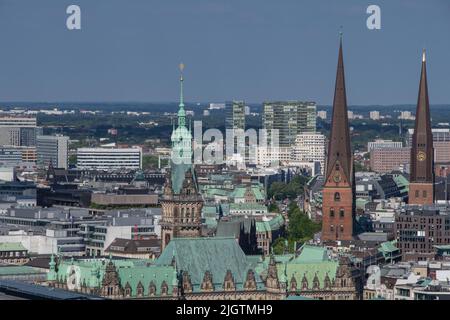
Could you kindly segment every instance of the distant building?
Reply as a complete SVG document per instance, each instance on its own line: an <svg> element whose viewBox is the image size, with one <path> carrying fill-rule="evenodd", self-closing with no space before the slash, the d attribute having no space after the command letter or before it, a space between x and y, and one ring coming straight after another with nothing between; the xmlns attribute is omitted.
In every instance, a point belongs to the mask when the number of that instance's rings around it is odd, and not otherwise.
<svg viewBox="0 0 450 320"><path fill-rule="evenodd" d="M369 114L370 119L373 120L380 120L380 112L378 111L371 111Z"/></svg>
<svg viewBox="0 0 450 320"><path fill-rule="evenodd" d="M236 139L237 136L239 136L239 131L242 130L242 134L245 130L245 101L232 101L226 103L226 110L225 127L226 131L232 133L233 149L234 154L238 149L239 138ZM244 146L241 144L240 149Z"/></svg>
<svg viewBox="0 0 450 320"><path fill-rule="evenodd" d="M225 103L210 103L209 108L211 110L218 110L225 109L226 105Z"/></svg>
<svg viewBox="0 0 450 320"><path fill-rule="evenodd" d="M434 162L438 164L441 163L446 163L450 162L450 128L431 128L433 138L434 158ZM412 144L412 137L415 129L409 129L407 135L406 140L409 146L413 145Z"/></svg>
<svg viewBox="0 0 450 320"><path fill-rule="evenodd" d="M317 117L321 118L322 120L326 120L327 118L327 112L323 110L317 112Z"/></svg>
<svg viewBox="0 0 450 320"><path fill-rule="evenodd" d="M137 169L142 169L142 149L139 147L135 147L131 148L77 148L77 169L103 170Z"/></svg>
<svg viewBox="0 0 450 320"><path fill-rule="evenodd" d="M415 120L415 116L409 111L401 111L400 116L399 114L398 119L405 120Z"/></svg>
<svg viewBox="0 0 450 320"><path fill-rule="evenodd" d="M410 147L403 147L401 148L376 148L371 150L370 155L370 166L372 171L379 173L389 173L393 171L398 170L401 168L405 168L409 163L410 159Z"/></svg>
<svg viewBox="0 0 450 320"><path fill-rule="evenodd" d="M0 163L4 165L16 166L20 166L24 163L36 163L37 159L36 151L36 147L16 146L0 146Z"/></svg>
<svg viewBox="0 0 450 320"><path fill-rule="evenodd" d="M14 265L22 265L28 262L29 260L28 250L20 243L13 243L15 242L10 243L0 242L0 266L9 264Z"/></svg>
<svg viewBox="0 0 450 320"><path fill-rule="evenodd" d="M54 136L37 136L37 145L36 149L37 157L37 162L39 166L44 167L48 167L51 163L53 167L68 169L68 145L69 137L60 135Z"/></svg>
<svg viewBox="0 0 450 320"><path fill-rule="evenodd" d="M36 118L34 117L14 117L9 116L5 117L0 117L0 145L13 146L36 146L36 139L37 135L42 134L42 128L37 127Z"/></svg>
<svg viewBox="0 0 450 320"><path fill-rule="evenodd" d="M293 158L295 161L306 162L316 162L316 161L320 163L321 171L323 174L325 166L325 161L326 139L325 135L317 133L304 133L297 135L295 144L292 149L293 154Z"/></svg>
<svg viewBox="0 0 450 320"><path fill-rule="evenodd" d="M316 133L316 102L288 101L281 101L279 102L264 102L263 109L263 116L262 120L263 128L267 130L268 140L268 144L270 145L273 130L278 130L279 142L279 147L288 147L294 145L298 134L303 133Z"/></svg>
<svg viewBox="0 0 450 320"><path fill-rule="evenodd" d="M398 243L398 248L402 251L403 260L430 260L434 259L436 249L435 246L450 244L450 236L447 229L450 224L450 214L449 210L446 206L430 205L424 206L410 205L398 211L395 216L395 233Z"/></svg>
<svg viewBox="0 0 450 320"><path fill-rule="evenodd" d="M396 148L399 149L403 147L403 143L400 141L396 141L388 140L376 139L378 140L368 142L367 147L368 150L366 151L370 152L374 149Z"/></svg>

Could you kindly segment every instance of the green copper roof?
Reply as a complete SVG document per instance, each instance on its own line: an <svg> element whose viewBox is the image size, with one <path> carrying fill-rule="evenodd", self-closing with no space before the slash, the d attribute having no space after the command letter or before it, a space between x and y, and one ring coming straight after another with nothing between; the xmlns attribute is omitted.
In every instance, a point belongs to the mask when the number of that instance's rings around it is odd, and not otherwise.
<svg viewBox="0 0 450 320"><path fill-rule="evenodd" d="M250 269L255 270L255 264L250 261L246 256L234 238L210 237L212 238L176 238L172 239L156 261L156 265L166 265L172 262L173 257L175 257L176 266L178 271L185 270L189 273L194 289L198 289L202 282L206 271L211 272L214 285L219 291L222 286L227 270L230 270L236 283L237 289L241 288L246 278L247 273ZM255 275L258 285L262 285L261 280Z"/></svg>
<svg viewBox="0 0 450 320"><path fill-rule="evenodd" d="M395 175L393 178L395 182L399 188L405 188L406 191L410 190L409 189L409 181L402 175Z"/></svg>
<svg viewBox="0 0 450 320"><path fill-rule="evenodd" d="M26 251L27 249L19 242L2 242L4 243L0 243L0 251Z"/></svg>
<svg viewBox="0 0 450 320"><path fill-rule="evenodd" d="M168 289L168 294L172 294L172 283L176 277L173 266L158 266L153 265L145 267L123 268L119 268L118 271L122 287L125 288L128 283L132 287L131 294L132 297L137 296L137 287L140 282L143 287L144 291L144 295L149 295L149 289L151 284L155 285L156 291L155 295L160 295L163 282L167 283Z"/></svg>
<svg viewBox="0 0 450 320"><path fill-rule="evenodd" d="M317 246L304 245L302 248L300 255L296 258L294 260L295 263L312 263L328 261L328 257L326 248L321 247Z"/></svg>
<svg viewBox="0 0 450 320"><path fill-rule="evenodd" d="M300 295L290 295L285 299L288 300L316 300L316 299L309 297L302 296Z"/></svg>
<svg viewBox="0 0 450 320"><path fill-rule="evenodd" d="M217 214L217 207L214 205L204 205L202 208L202 216L205 217L213 217L215 218Z"/></svg>
<svg viewBox="0 0 450 320"><path fill-rule="evenodd" d="M370 201L366 200L368 199L358 198L356 200L356 208L363 209L365 209L365 205Z"/></svg>
<svg viewBox="0 0 450 320"><path fill-rule="evenodd" d="M393 252L399 251L399 249L395 246L396 242L395 240L393 241L389 241L381 243L379 249L378 247L378 251L382 253L385 257L392 253Z"/></svg>
<svg viewBox="0 0 450 320"><path fill-rule="evenodd" d="M172 161L171 166L171 177L172 189L175 194L179 194L182 188L185 177L185 175L188 170L192 170L192 168L190 164L174 164Z"/></svg>
<svg viewBox="0 0 450 320"><path fill-rule="evenodd" d="M257 232L271 232L271 229L269 223L266 221L257 221L256 224L256 228Z"/></svg>
<svg viewBox="0 0 450 320"><path fill-rule="evenodd" d="M256 222L256 226L257 232L269 232L279 230L284 224L284 220L283 216L280 214L268 221L258 221Z"/></svg>
<svg viewBox="0 0 450 320"><path fill-rule="evenodd" d="M150 265L151 260L145 259L113 259L112 261L119 275L121 285L123 289L128 283L131 287L131 297L137 297L137 286L140 281L143 286L144 295L148 295L149 286L152 281L156 288L156 295L161 294L161 287L164 281L167 283L169 295L171 293L175 275L175 268L169 265L165 266ZM75 270L79 276L79 285L86 283L87 287L97 288L101 285L105 272L106 267L110 259L101 258L73 260L62 260L58 267L58 272L54 274L50 272L47 276L48 280L65 279L69 276L72 270Z"/></svg>
<svg viewBox="0 0 450 320"><path fill-rule="evenodd" d="M262 201L265 199L264 190L262 186L263 185L257 184L259 185L253 185L251 186L251 190L257 201ZM231 195L234 198L243 198L248 187L244 186L240 186L235 188Z"/></svg>
<svg viewBox="0 0 450 320"><path fill-rule="evenodd" d="M281 214L278 214L270 220L269 219L268 223L272 231L274 231L280 229L284 224L285 223L284 218Z"/></svg>

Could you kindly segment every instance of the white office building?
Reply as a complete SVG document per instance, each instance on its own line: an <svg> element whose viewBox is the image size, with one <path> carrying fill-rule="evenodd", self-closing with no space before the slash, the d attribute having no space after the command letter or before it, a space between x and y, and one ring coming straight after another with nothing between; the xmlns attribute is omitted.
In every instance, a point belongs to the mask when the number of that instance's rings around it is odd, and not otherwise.
<svg viewBox="0 0 450 320"><path fill-rule="evenodd" d="M77 149L77 169L100 170L141 169L142 167L142 149L139 147L135 147L131 148L81 148Z"/></svg>
<svg viewBox="0 0 450 320"><path fill-rule="evenodd" d="M388 140L376 139L378 140L368 142L367 148L369 152L375 149L379 149L394 148L399 149L403 147L403 143L400 141L396 141Z"/></svg>
<svg viewBox="0 0 450 320"><path fill-rule="evenodd" d="M371 111L369 115L369 116L371 120L376 120L374 121L380 120L380 112L378 111Z"/></svg>
<svg viewBox="0 0 450 320"><path fill-rule="evenodd" d="M325 162L326 138L325 135L317 133L303 133L298 135L297 135L295 144L293 148L292 153L293 161L302 162L312 162L310 163L319 162L320 164L321 172L324 172Z"/></svg>

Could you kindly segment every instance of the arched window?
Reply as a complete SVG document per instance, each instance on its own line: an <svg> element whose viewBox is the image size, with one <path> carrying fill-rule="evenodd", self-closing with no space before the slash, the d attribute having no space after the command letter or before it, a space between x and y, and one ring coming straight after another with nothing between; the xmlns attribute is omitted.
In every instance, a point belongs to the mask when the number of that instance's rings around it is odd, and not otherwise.
<svg viewBox="0 0 450 320"><path fill-rule="evenodd" d="M344 218L344 212L345 212L343 208L340 208L339 212L340 218Z"/></svg>
<svg viewBox="0 0 450 320"><path fill-rule="evenodd" d="M334 208L330 208L330 217L332 217L332 219L335 215Z"/></svg>
<svg viewBox="0 0 450 320"><path fill-rule="evenodd" d="M334 197L334 201L339 202L341 200L340 193L339 192L335 192Z"/></svg>

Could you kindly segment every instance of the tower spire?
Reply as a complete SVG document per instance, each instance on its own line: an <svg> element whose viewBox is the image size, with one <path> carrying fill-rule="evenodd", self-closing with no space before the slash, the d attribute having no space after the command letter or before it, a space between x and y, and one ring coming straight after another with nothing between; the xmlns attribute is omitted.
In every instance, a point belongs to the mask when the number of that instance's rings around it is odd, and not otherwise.
<svg viewBox="0 0 450 320"><path fill-rule="evenodd" d="M324 186L322 193L323 198L322 215L322 241L333 240L349 240L353 239L355 207L355 184L353 164L353 155L351 150L347 106L343 56L342 41L342 32L340 32L340 39L337 69L333 105L331 129L326 168Z"/></svg>
<svg viewBox="0 0 450 320"><path fill-rule="evenodd" d="M409 204L432 204L434 201L434 172L433 168L434 164L433 136L432 135L429 102L427 81L425 48L422 53L422 62L419 89L416 112L415 127L412 139L410 167L410 177L409 200Z"/></svg>
<svg viewBox="0 0 450 320"><path fill-rule="evenodd" d="M186 122L185 118L186 116L186 114L184 108L184 104L183 87L183 83L184 79L183 76L183 72L185 65L182 63L181 62L179 66L180 72L180 99L178 115L178 125L181 126L185 126Z"/></svg>
<svg viewBox="0 0 450 320"><path fill-rule="evenodd" d="M333 105L332 122L329 146L327 166L327 177L329 177L336 163L339 162L347 181L350 182L350 177L352 164L351 162L352 154L350 144L346 94L343 57L342 40L342 33L340 36L340 41L336 79Z"/></svg>

